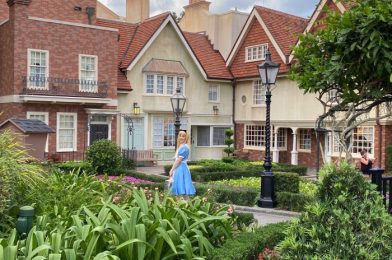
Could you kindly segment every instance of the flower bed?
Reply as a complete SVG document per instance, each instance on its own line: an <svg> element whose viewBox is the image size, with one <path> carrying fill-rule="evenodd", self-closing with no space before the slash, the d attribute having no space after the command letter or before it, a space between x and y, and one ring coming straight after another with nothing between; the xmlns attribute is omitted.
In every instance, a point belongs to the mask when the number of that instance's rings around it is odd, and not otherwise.
<svg viewBox="0 0 392 260"><path fill-rule="evenodd" d="M123 177L122 178L123 183L124 182L132 184L153 184L154 182L149 181L140 179L133 177L129 176L125 176ZM99 176L95 176L100 180L109 180L107 181L119 180L121 177L117 176L111 176L101 175L97 175Z"/></svg>

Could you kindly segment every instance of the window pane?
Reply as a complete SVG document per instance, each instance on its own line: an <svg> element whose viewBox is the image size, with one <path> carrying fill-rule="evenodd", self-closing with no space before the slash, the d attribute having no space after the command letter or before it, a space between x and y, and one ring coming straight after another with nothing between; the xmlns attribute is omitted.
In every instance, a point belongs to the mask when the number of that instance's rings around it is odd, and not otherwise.
<svg viewBox="0 0 392 260"><path fill-rule="evenodd" d="M256 80L255 82L254 80L253 91L253 104L257 105L261 104L265 102L265 89L263 85L261 80Z"/></svg>
<svg viewBox="0 0 392 260"><path fill-rule="evenodd" d="M218 99L218 86L209 86L208 96L208 100L211 101L217 101Z"/></svg>
<svg viewBox="0 0 392 260"><path fill-rule="evenodd" d="M147 75L146 86L146 93L154 93L154 75Z"/></svg>
<svg viewBox="0 0 392 260"><path fill-rule="evenodd" d="M98 88L97 87L97 73L95 65L96 61L96 57L85 56L81 56L80 78L81 82L80 87L80 91L85 92L97 92Z"/></svg>
<svg viewBox="0 0 392 260"><path fill-rule="evenodd" d="M59 149L73 150L75 147L75 117L74 115L60 115L59 118L59 127L58 131L59 145Z"/></svg>
<svg viewBox="0 0 392 260"><path fill-rule="evenodd" d="M173 78L172 76L168 76L167 79L167 94L172 95L173 93Z"/></svg>
<svg viewBox="0 0 392 260"><path fill-rule="evenodd" d="M265 126L257 125L246 125L245 130L245 145L248 146L256 146L258 147L265 146Z"/></svg>
<svg viewBox="0 0 392 260"><path fill-rule="evenodd" d="M223 127L213 127L213 145L225 145L225 138L226 138L225 134L225 130L229 128Z"/></svg>
<svg viewBox="0 0 392 260"><path fill-rule="evenodd" d="M311 130L309 129L300 129L299 144L299 149L306 150L311 150Z"/></svg>
<svg viewBox="0 0 392 260"><path fill-rule="evenodd" d="M210 146L210 127L208 126L198 126L197 129L197 145L200 146Z"/></svg>
<svg viewBox="0 0 392 260"><path fill-rule="evenodd" d="M157 94L163 94L163 84L164 84L163 80L163 76L161 75L157 75Z"/></svg>

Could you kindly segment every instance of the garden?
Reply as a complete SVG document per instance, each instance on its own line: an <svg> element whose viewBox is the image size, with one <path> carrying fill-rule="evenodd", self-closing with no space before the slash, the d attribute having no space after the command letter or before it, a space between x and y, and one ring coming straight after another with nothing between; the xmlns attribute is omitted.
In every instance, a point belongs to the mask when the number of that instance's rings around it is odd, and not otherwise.
<svg viewBox="0 0 392 260"><path fill-rule="evenodd" d="M275 164L278 208L303 212L301 217L289 223L273 224L261 227L254 223L252 214L233 212L233 205L254 206L260 193L260 182L261 162L248 162L229 158L222 160L206 160L190 163L191 173L196 185L197 195L189 200L174 198L164 189L166 176L147 175L130 168L131 162L123 162L119 148L108 140L97 141L89 148L87 160L83 162L67 162L58 164L34 162L28 157L24 148L18 144L10 132L0 134L0 259L226 259L246 259L337 258L347 259L358 256L367 259L379 259L392 256L392 248L389 241L392 237L392 218L383 207L382 198L366 180L353 168L347 164L324 167L321 173L322 180L316 183L299 177L307 170L303 167ZM28 205L32 206L35 212L30 230L24 233L16 228L19 207Z"/></svg>

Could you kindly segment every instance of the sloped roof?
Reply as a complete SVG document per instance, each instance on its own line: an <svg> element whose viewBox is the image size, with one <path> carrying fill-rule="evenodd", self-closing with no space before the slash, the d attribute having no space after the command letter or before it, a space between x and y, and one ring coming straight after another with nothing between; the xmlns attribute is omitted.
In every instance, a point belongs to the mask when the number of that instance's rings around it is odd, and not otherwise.
<svg viewBox="0 0 392 260"><path fill-rule="evenodd" d="M155 59L151 59L144 67L142 71L145 72L151 72L167 74L178 75L189 76L189 74L184 67L181 62L177 61L169 60Z"/></svg>
<svg viewBox="0 0 392 260"><path fill-rule="evenodd" d="M307 19L278 11L271 9L259 6L255 6L255 8L264 22L270 32L285 55L289 55L293 46L297 41L298 37L303 31L307 23Z"/></svg>
<svg viewBox="0 0 392 260"><path fill-rule="evenodd" d="M132 90L130 83L127 79L125 74L120 70L121 61L125 55L126 51L131 40L136 30L137 26L138 25L119 21L115 21L103 19L97 19L97 25L105 27L114 28L119 30L119 34L118 55L118 61L119 69L117 75L118 79L117 80L117 84L118 84L117 88L121 90Z"/></svg>
<svg viewBox="0 0 392 260"><path fill-rule="evenodd" d="M1 124L0 123L0 128L7 124L8 123L10 123L17 127L22 132L26 134L37 133L52 133L56 132L45 123L40 120L36 119L13 118L12 118L5 121Z"/></svg>
<svg viewBox="0 0 392 260"><path fill-rule="evenodd" d="M202 34L194 33L184 32L184 35L187 41L209 78L214 79L218 79L231 80L233 77L231 73L227 67L226 67L224 58L222 56L219 51L213 49L213 47L207 36Z"/></svg>

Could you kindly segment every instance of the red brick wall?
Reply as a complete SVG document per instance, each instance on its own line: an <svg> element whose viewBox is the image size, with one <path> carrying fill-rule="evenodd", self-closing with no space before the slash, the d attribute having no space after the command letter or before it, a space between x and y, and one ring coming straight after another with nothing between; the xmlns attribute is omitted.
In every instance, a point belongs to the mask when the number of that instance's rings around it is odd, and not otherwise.
<svg viewBox="0 0 392 260"><path fill-rule="evenodd" d="M86 106L81 106L61 104L30 104L28 103L23 105L14 103L0 104L0 111L4 111L1 117L0 123L9 118L14 117L26 118L27 111L42 112L49 112L49 127L56 131L57 127L57 113L60 112L73 113L77 113L77 151L84 151L87 146L87 137L88 127L87 129L88 116L85 111ZM56 152L56 136L53 132L53 134L49 134L49 153L53 153ZM116 143L116 119L114 118L111 125L112 131L111 139Z"/></svg>
<svg viewBox="0 0 392 260"><path fill-rule="evenodd" d="M0 26L0 96L13 94L13 69L14 65L13 56L13 43L12 45L13 40L12 23L9 21L4 24Z"/></svg>
<svg viewBox="0 0 392 260"><path fill-rule="evenodd" d="M8 18L9 12L8 6L6 2L6 0L0 0L0 22Z"/></svg>
<svg viewBox="0 0 392 260"><path fill-rule="evenodd" d="M341 13L340 12L336 5L332 0L328 0L325 6L326 9L320 12L319 16L315 22L315 23L310 31L312 33L323 29L324 27L325 29L325 20L328 14L326 10L332 11Z"/></svg>
<svg viewBox="0 0 392 260"><path fill-rule="evenodd" d="M250 76L259 77L259 73L257 69L257 65L262 63L262 61L248 62L245 63L245 48L250 46L267 43L272 56L271 57L273 61L280 63L281 59L270 40L258 21L254 18L250 27L250 29L244 41L241 45L238 51L230 68L235 78L239 78L247 76L248 77ZM280 71L284 71L287 70L287 66L281 63Z"/></svg>

